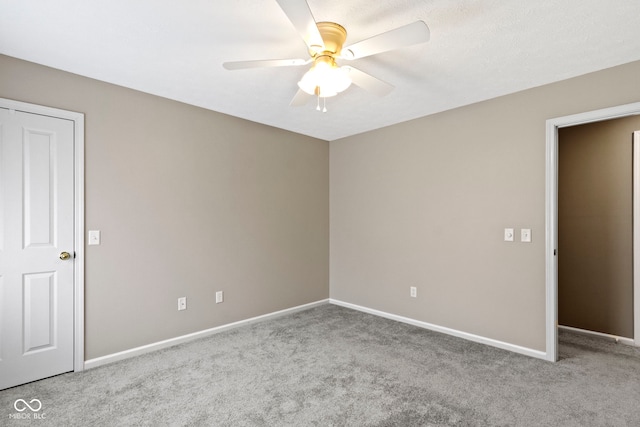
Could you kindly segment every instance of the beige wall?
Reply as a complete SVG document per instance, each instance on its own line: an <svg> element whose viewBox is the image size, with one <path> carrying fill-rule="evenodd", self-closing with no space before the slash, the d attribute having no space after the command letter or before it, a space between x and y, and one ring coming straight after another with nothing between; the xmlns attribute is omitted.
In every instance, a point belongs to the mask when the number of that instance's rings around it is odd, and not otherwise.
<svg viewBox="0 0 640 427"><path fill-rule="evenodd" d="M339 300L542 351L545 347L545 125L547 119L640 101L640 61L521 92L333 142L330 149L331 209L331 297ZM504 227L532 228L533 243L503 242ZM418 287L418 298L409 298L409 286Z"/></svg>
<svg viewBox="0 0 640 427"><path fill-rule="evenodd" d="M86 228L102 230L103 245L86 248L86 355L88 359L328 297L328 278L332 298L539 350L545 350L545 270L544 247L545 119L640 101L640 61L333 142L328 143L44 67L0 55L0 97L86 113ZM532 244L502 241L504 227L533 228ZM176 299L186 294L190 309L177 313ZM225 304L214 305L215 290L225 290ZM409 299L409 286L418 286L418 299ZM329 278L329 221L331 234Z"/></svg>
<svg viewBox="0 0 640 427"><path fill-rule="evenodd" d="M86 229L101 229L102 245L86 247L86 359L93 358L329 297L328 142L321 141L0 55L0 97L86 113ZM177 297L188 296L188 310L177 312ZM214 304L217 290L225 291L225 303Z"/></svg>
<svg viewBox="0 0 640 427"><path fill-rule="evenodd" d="M632 133L640 128L640 115L624 118L559 129L558 220L559 237L558 256L558 316L560 324L624 337L633 338L632 179Z"/></svg>

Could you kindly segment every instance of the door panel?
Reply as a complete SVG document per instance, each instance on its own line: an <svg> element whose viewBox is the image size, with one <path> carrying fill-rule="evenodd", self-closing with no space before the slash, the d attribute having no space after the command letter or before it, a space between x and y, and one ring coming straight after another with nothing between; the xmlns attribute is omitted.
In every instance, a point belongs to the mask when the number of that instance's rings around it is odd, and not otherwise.
<svg viewBox="0 0 640 427"><path fill-rule="evenodd" d="M24 354L28 354L31 352L54 348L55 344L54 336L55 334L55 329L56 306L55 302L56 287L55 272L28 274L24 275L23 292L24 346Z"/></svg>
<svg viewBox="0 0 640 427"><path fill-rule="evenodd" d="M73 121L0 108L0 389L74 370L74 348L74 259L60 260L60 253L64 251L74 254L74 126Z"/></svg>
<svg viewBox="0 0 640 427"><path fill-rule="evenodd" d="M25 247L42 246L50 246L54 244L51 219L53 210L51 204L55 198L50 185L55 179L52 175L51 160L55 160L52 150L56 144L55 135L51 132L39 132L33 129L24 129L23 136L24 146L23 166L24 184L24 231Z"/></svg>

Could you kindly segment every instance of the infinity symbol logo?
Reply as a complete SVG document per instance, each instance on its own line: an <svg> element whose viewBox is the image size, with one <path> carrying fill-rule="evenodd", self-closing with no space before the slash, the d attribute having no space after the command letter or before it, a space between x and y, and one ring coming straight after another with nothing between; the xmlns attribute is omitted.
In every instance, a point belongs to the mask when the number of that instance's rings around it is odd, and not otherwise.
<svg viewBox="0 0 640 427"><path fill-rule="evenodd" d="M17 399L14 403L14 407L18 412L22 412L26 410L27 408L34 412L37 412L41 410L42 406L42 405L41 401L37 399L33 399L28 403L23 399ZM33 408L30 404L33 404L35 401L37 405L37 408L35 407L36 405L35 404Z"/></svg>

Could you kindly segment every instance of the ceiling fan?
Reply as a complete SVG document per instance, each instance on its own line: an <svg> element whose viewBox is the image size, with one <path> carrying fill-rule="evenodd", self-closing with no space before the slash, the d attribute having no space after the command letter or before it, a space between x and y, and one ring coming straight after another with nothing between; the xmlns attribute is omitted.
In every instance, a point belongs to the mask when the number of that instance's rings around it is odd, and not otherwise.
<svg viewBox="0 0 640 427"><path fill-rule="evenodd" d="M310 59L285 59L224 62L223 67L228 70L268 67L297 66L313 64L298 83L299 89L289 105L298 106L305 105L314 94L318 100L317 110L320 110L320 99L334 96L348 88L351 83L380 96L388 94L394 86L356 68L349 66L338 66L337 60L353 60L428 41L430 36L429 27L421 20L377 35L353 44L343 47L347 34L345 27L333 22L316 22L306 0L276 0L305 42L308 48Z"/></svg>

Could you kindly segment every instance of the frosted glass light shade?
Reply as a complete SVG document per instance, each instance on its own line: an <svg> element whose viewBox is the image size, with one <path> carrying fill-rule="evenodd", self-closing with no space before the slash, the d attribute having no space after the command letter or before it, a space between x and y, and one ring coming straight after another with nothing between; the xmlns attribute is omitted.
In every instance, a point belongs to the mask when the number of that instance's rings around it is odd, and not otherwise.
<svg viewBox="0 0 640 427"><path fill-rule="evenodd" d="M302 78L297 85L305 92L311 95L317 95L320 97L329 97L334 96L348 88L351 84L351 80L349 76L349 67L338 67L334 64L330 64L325 62L317 62Z"/></svg>

